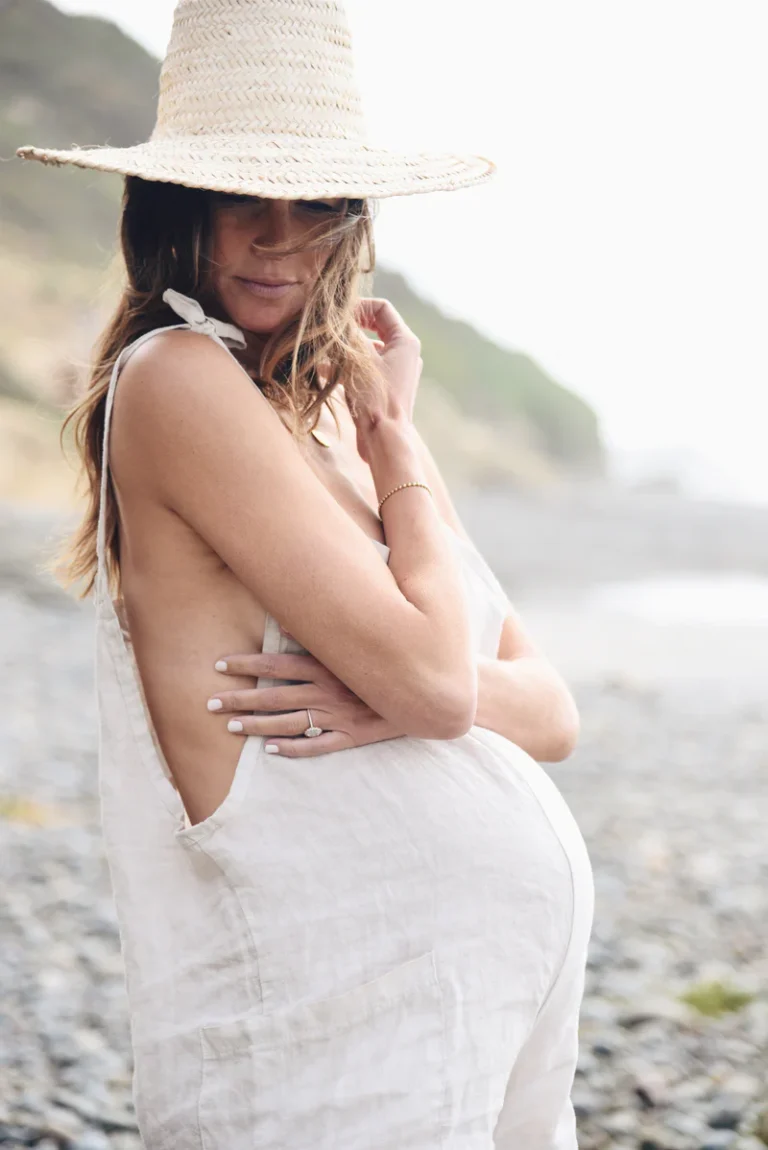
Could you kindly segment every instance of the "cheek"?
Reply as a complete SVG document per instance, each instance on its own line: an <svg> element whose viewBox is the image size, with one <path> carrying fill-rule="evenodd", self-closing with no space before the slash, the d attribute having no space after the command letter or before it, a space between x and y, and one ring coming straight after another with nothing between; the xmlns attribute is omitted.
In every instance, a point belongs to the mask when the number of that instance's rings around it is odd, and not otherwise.
<svg viewBox="0 0 768 1150"><path fill-rule="evenodd" d="M214 221L211 240L211 249L215 273L220 272L238 261L248 243L241 230L234 221L223 216Z"/></svg>
<svg viewBox="0 0 768 1150"><path fill-rule="evenodd" d="M320 248L302 253L303 274L304 278L308 284L312 283L319 277L330 258L331 252L327 249Z"/></svg>

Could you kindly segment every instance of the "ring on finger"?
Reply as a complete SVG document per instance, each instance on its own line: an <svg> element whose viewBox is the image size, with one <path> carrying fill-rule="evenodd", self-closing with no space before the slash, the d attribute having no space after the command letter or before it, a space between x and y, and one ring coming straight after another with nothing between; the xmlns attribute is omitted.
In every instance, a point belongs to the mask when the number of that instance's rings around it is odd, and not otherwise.
<svg viewBox="0 0 768 1150"><path fill-rule="evenodd" d="M303 732L304 736L309 738L316 737L323 733L323 729L314 725L310 709L306 707L306 711L309 725Z"/></svg>

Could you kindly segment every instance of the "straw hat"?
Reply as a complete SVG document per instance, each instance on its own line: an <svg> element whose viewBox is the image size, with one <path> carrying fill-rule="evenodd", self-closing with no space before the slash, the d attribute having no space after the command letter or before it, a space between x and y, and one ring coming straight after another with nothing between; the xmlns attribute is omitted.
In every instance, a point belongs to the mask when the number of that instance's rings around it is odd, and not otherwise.
<svg viewBox="0 0 768 1150"><path fill-rule="evenodd" d="M129 147L78 147L67 151L23 146L16 153L23 158L131 175L225 192L288 199L331 197L379 198L461 188L485 181L496 168L491 160L475 155L429 152L405 153L368 144L360 97L355 81L351 39L344 10L338 0L178 0L167 55L162 66L156 125L148 142Z"/></svg>

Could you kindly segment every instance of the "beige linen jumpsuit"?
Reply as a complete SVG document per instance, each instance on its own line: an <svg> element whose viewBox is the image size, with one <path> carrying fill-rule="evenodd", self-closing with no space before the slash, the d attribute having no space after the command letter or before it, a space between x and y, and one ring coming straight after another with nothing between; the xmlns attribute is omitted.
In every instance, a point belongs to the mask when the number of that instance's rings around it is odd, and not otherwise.
<svg viewBox="0 0 768 1150"><path fill-rule="evenodd" d="M245 738L231 789L219 808L198 825L189 825L150 722L128 634L122 628L105 579L103 517L98 529L97 646L102 820L125 958L135 1064L134 1097L146 1150L572 1150L576 1143L570 1092L577 1052L577 1026L593 900L590 865L580 833L557 789L539 765L511 741L480 726L451 741L404 737L298 761L265 754L262 736ZM477 657L495 657L508 600L478 550L445 526L463 573ZM237 329L206 317L197 302L169 291L165 298L186 321L176 326L210 335L222 349L243 339ZM120 369L133 349L158 333L152 330L124 351L115 366L106 402L101 504L106 490L110 415ZM304 652L267 617L263 650ZM372 540L387 562L388 547Z"/></svg>

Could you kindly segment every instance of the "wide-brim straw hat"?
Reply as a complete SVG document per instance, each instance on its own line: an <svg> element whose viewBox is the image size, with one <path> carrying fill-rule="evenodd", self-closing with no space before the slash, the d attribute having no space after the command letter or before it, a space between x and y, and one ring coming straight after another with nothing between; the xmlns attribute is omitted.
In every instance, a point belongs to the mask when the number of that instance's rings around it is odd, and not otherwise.
<svg viewBox="0 0 768 1150"><path fill-rule="evenodd" d="M18 148L17 155L55 165L64 164L225 192L284 199L333 197L380 198L463 188L486 180L496 165L484 156L441 152L405 152L375 146L368 141L361 101L355 80L351 38L344 9L336 0L179 0L161 73L156 125L149 140L131 147Z"/></svg>

